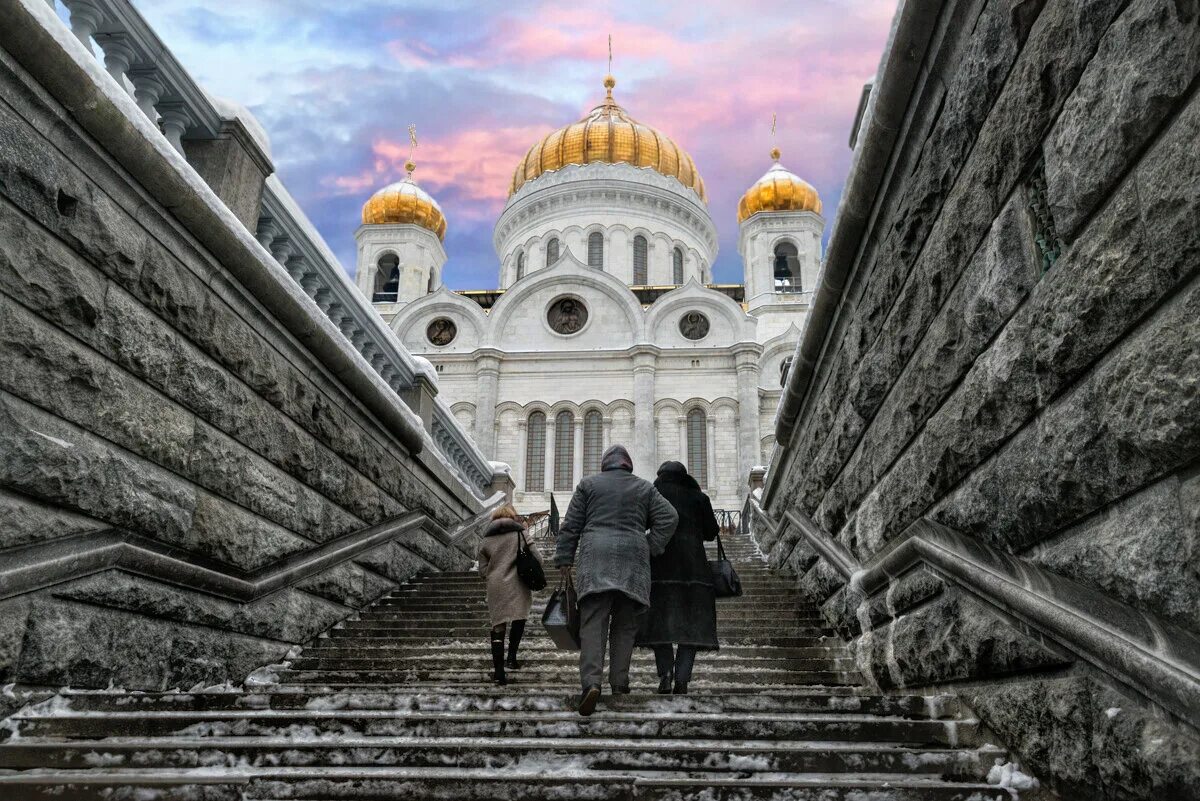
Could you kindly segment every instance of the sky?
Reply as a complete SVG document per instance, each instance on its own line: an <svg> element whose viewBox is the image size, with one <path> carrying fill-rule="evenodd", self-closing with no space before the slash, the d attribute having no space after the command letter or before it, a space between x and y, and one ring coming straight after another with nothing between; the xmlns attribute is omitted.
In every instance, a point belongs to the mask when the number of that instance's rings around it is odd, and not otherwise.
<svg viewBox="0 0 1200 801"><path fill-rule="evenodd" d="M783 152L782 163L817 187L824 205L828 235L851 157L847 142L863 84L875 74L897 0L608 0L469 2L462 0L244 0L200 3L181 0L135 0L136 6L192 75L211 92L249 106L271 137L275 170L350 273L354 273L354 233L362 205L375 189L404 177L410 123L417 128L416 180L439 201L447 217L445 282L453 289L490 288L498 284L498 260L492 244L492 228L504 205L512 172L525 151L545 134L580 118L602 99L609 33L613 40L614 97L634 118L667 134L691 154L707 186L709 209L720 235L715 281L742 283L735 208L742 193L770 167L772 113L779 115L775 140Z"/></svg>

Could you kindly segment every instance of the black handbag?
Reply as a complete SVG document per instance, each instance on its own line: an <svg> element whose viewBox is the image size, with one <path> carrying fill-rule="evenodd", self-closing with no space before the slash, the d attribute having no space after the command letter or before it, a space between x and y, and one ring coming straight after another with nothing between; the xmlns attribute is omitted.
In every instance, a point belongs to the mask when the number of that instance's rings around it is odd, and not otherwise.
<svg viewBox="0 0 1200 801"><path fill-rule="evenodd" d="M543 566L532 552L522 533L519 532L518 550L515 563L519 580L533 591L539 591L548 586Z"/></svg>
<svg viewBox="0 0 1200 801"><path fill-rule="evenodd" d="M580 650L580 621L577 596L572 582L569 578L560 582L557 589L551 593L542 617L543 626L559 650Z"/></svg>
<svg viewBox="0 0 1200 801"><path fill-rule="evenodd" d="M732 564L726 557L719 533L717 534L718 559L708 561L712 572L716 598L740 597L743 591L740 580Z"/></svg>

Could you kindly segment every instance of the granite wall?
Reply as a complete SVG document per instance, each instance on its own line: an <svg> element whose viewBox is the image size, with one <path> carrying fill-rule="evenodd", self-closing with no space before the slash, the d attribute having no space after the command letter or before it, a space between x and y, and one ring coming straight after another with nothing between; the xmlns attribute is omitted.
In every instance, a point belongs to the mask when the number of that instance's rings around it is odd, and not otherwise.
<svg viewBox="0 0 1200 801"><path fill-rule="evenodd" d="M866 565L917 520L927 517L1200 635L1200 119L1200 5L1194 0L911 0L902 4L885 64L859 143L855 171L873 170L871 181L852 172L827 259L828 325L807 333L820 352L797 392L794 421L785 415L763 502L770 517L800 509ZM881 687L960 686L979 716L1047 782L1069 799L1200 798L1200 738L1195 730L1054 645L1026 637L1000 615L924 571L912 572L863 609L843 578L793 530L759 543L855 644L861 665Z"/></svg>
<svg viewBox="0 0 1200 801"><path fill-rule="evenodd" d="M163 142L153 142L67 58L46 72L60 82L48 90L12 52L0 51L0 682L36 686L166 688L239 681L417 573L465 567L470 548L453 537L483 509L480 502L420 440L421 421L396 397L390 416L378 414L381 394L364 403L361 387L378 380L364 360L355 390L346 371L333 372L263 298L312 307L311 341L340 335L281 268ZM90 115L86 132L77 119L78 109ZM54 55L30 45L37 59ZM415 523L388 528L397 518Z"/></svg>

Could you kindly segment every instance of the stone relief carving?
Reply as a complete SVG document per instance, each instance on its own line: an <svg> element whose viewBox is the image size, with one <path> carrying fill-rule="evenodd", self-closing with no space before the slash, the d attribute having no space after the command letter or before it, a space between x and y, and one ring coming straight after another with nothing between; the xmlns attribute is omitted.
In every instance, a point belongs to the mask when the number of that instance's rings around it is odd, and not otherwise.
<svg viewBox="0 0 1200 801"><path fill-rule="evenodd" d="M690 340L699 340L704 338L709 333L710 327L710 323L707 317L703 314L697 311L693 311L684 314L680 319L679 330L684 337Z"/></svg>
<svg viewBox="0 0 1200 801"><path fill-rule="evenodd" d="M434 346L442 346L447 345L453 341L457 333L457 328L454 322L447 318L442 317L434 320L430 323L427 329L427 338Z"/></svg>
<svg viewBox="0 0 1200 801"><path fill-rule="evenodd" d="M575 334L583 328L588 318L588 311L583 302L575 298L563 297L552 303L547 314L548 323L555 332L565 335Z"/></svg>

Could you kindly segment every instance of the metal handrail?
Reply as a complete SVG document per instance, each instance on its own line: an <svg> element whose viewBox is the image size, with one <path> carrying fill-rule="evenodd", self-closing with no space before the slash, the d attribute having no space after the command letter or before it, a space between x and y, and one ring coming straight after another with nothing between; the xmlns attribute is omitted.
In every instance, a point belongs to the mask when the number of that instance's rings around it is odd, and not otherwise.
<svg viewBox="0 0 1200 801"><path fill-rule="evenodd" d="M788 510L781 521L773 521L753 497L747 499L746 509L780 536L793 526L821 557L849 581L850 590L866 600L886 590L895 580L921 566L1001 613L1000 619L1015 619L1022 630L1049 640L1194 727L1200 728L1200 638L1181 628L1020 557L1001 551L929 519L917 520L891 548L875 555L867 565L860 565L841 543L801 512Z"/></svg>

